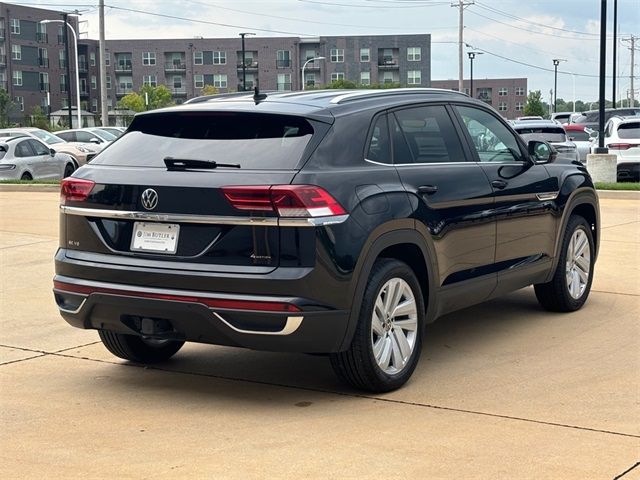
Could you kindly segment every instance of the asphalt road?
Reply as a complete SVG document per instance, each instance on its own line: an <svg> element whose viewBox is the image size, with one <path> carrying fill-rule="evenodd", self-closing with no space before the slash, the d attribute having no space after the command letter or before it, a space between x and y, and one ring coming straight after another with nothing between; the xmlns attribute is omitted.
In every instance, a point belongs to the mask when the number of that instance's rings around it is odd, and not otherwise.
<svg viewBox="0 0 640 480"><path fill-rule="evenodd" d="M0 478L313 478L592 479L640 479L640 202L636 200L601 200L603 239L591 297L581 312L554 315L539 309L531 288L447 316L429 327L421 361L411 381L400 391L378 396L364 395L338 384L325 357L257 352L189 343L175 358L155 368L138 367L111 356L98 341L97 332L72 329L59 316L51 294L54 253L57 247L57 193L0 192Z"/></svg>

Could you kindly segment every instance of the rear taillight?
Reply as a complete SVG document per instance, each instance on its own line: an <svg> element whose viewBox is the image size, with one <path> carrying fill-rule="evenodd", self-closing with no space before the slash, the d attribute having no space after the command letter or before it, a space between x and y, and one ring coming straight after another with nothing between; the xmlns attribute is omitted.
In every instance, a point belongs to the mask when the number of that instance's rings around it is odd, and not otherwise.
<svg viewBox="0 0 640 480"><path fill-rule="evenodd" d="M223 187L223 192L228 201L237 209L242 210L269 212L273 212L282 217L321 217L347 214L344 209L330 194L320 187L311 185L276 185L272 186Z"/></svg>
<svg viewBox="0 0 640 480"><path fill-rule="evenodd" d="M634 147L638 145L623 143L613 143L608 145L608 148L612 150L626 150Z"/></svg>
<svg viewBox="0 0 640 480"><path fill-rule="evenodd" d="M62 180L61 185L60 200L63 205L70 201L75 202L80 202L85 201L95 184L93 181L69 177Z"/></svg>

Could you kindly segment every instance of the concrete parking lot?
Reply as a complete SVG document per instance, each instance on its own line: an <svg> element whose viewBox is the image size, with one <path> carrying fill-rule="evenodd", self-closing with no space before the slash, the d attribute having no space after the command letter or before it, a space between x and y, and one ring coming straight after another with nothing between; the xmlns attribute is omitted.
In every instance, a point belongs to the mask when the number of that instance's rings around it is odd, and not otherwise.
<svg viewBox="0 0 640 480"><path fill-rule="evenodd" d="M497 300L452 314L429 326L422 359L411 381L400 391L378 396L361 394L338 384L325 357L257 352L189 343L174 359L151 369L133 365L111 356L98 341L97 332L72 329L59 316L51 294L54 253L57 247L58 193L0 192L0 478L430 478L589 479L640 478L640 299L640 200L602 199L602 242L591 296L585 308L573 314L551 314L539 308L532 289L525 289Z"/></svg>

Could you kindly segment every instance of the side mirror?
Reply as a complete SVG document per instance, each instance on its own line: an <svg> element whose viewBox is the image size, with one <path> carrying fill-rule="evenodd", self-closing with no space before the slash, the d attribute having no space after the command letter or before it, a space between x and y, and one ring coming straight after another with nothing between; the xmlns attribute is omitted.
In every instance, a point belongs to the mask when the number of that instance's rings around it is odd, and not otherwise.
<svg viewBox="0 0 640 480"><path fill-rule="evenodd" d="M93 136L90 140L90 142L96 144L100 144L101 142L98 138L94 137Z"/></svg>
<svg viewBox="0 0 640 480"><path fill-rule="evenodd" d="M535 162L540 164L547 163L551 163L555 160L557 156L557 152L548 142L535 140L528 141L528 152L530 156Z"/></svg>
<svg viewBox="0 0 640 480"><path fill-rule="evenodd" d="M49 151L51 157L54 157L56 153L56 151L52 148L50 148Z"/></svg>

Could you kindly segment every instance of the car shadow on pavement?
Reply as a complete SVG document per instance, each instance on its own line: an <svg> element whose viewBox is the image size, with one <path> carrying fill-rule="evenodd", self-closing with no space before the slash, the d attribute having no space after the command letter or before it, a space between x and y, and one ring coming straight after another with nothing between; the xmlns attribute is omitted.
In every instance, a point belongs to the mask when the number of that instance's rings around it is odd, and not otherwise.
<svg viewBox="0 0 640 480"><path fill-rule="evenodd" d="M330 392L359 397L364 394L340 383L334 375L327 356L254 351L236 348L194 344L187 344L172 360L150 367L145 370L170 372L178 375L156 376L151 384L147 375L141 375L135 367L113 376L112 380L119 382L126 388L134 388L138 393L159 388L177 390L192 390L193 394L200 393L218 397L235 397L239 395L247 401L263 402L263 394L255 392L257 396L254 401L246 392L270 386L287 387L276 390L281 393L289 389L306 390L308 396ZM538 306L532 289L525 289L495 300L450 314L427 326L421 361L413 378L405 388L412 388L413 384L447 377L448 363L459 361L461 356L471 351L487 348L486 343L509 342L509 337L539 321L548 319L550 314ZM275 397L270 395L270 401L278 403L277 397L286 394L278 393ZM289 398L288 394L280 400Z"/></svg>

